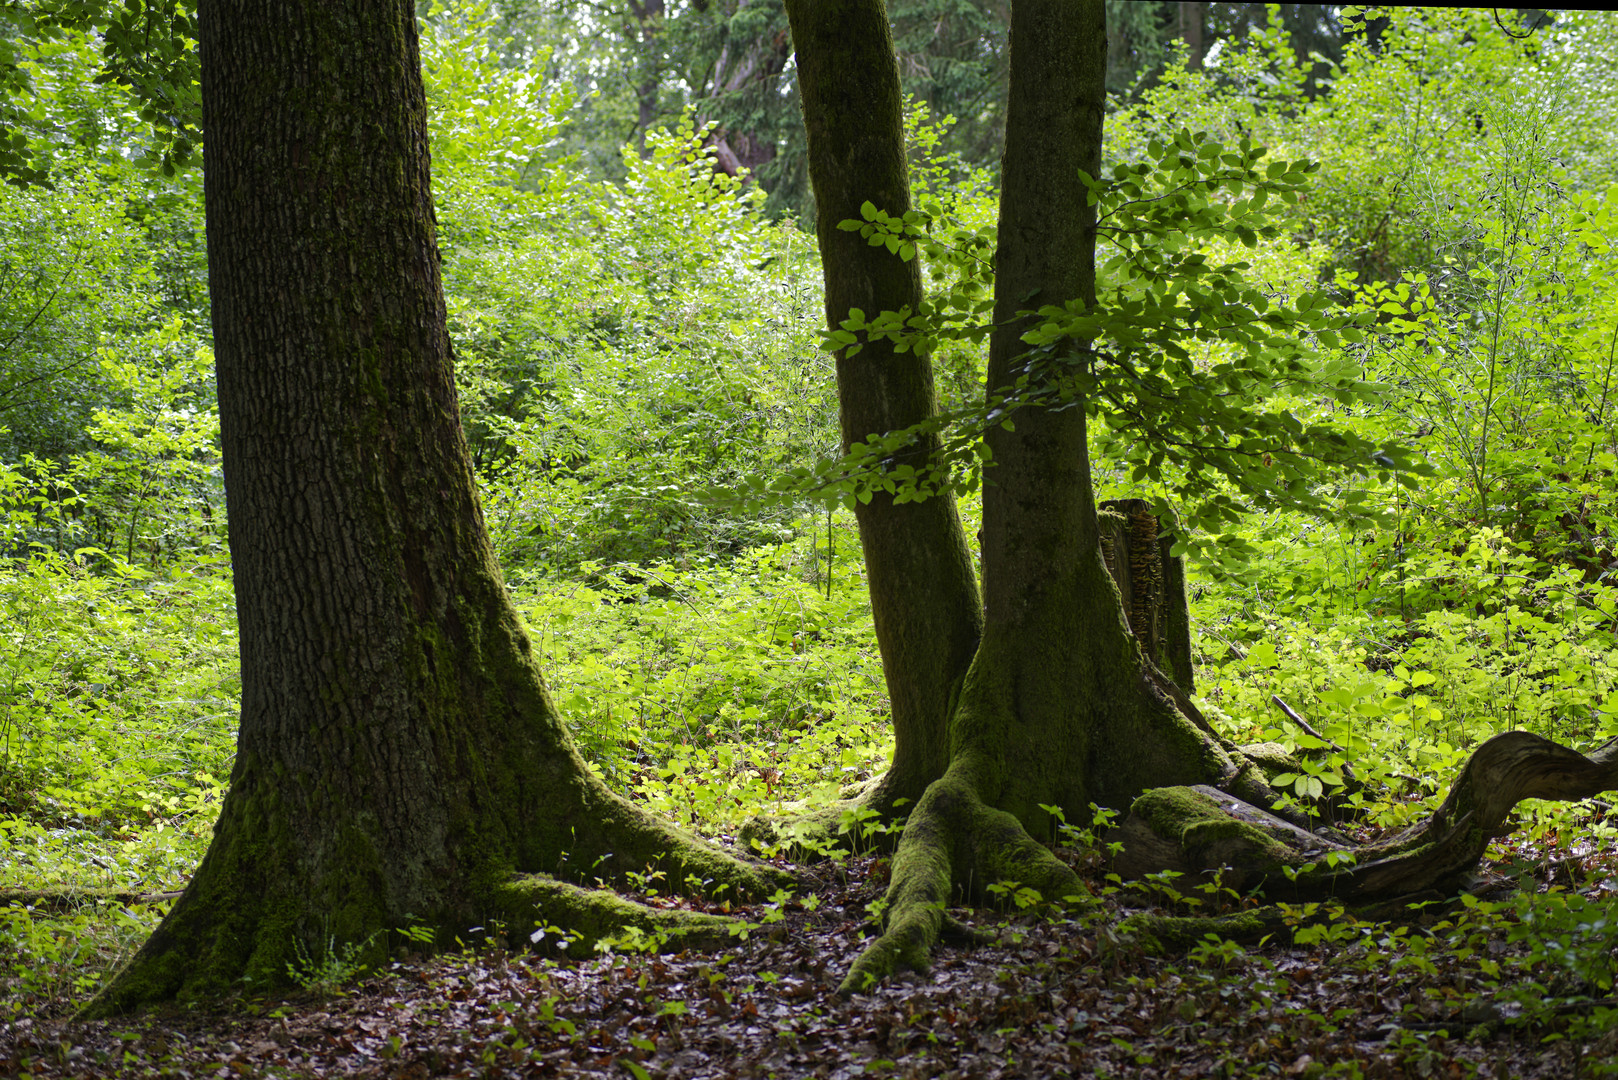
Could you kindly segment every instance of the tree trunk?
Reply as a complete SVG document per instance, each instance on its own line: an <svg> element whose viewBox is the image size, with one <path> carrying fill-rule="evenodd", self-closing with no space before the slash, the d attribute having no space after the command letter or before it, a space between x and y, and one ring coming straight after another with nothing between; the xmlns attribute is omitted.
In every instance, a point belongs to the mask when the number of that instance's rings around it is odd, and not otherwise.
<svg viewBox="0 0 1618 1080"><path fill-rule="evenodd" d="M1204 53L1204 38L1207 9L1206 0L1181 0L1178 4L1178 35L1185 44L1187 51L1187 69L1194 71L1202 69Z"/></svg>
<svg viewBox="0 0 1618 1080"><path fill-rule="evenodd" d="M1190 625L1183 557L1173 556L1174 524L1165 531L1153 506L1144 500L1128 499L1102 502L1099 520L1102 554L1109 574L1120 593L1129 628L1147 657L1169 676L1185 695L1194 694L1194 676L1190 643Z"/></svg>
<svg viewBox="0 0 1618 1080"><path fill-rule="evenodd" d="M1082 893L1075 874L1038 841L1053 835L1056 819L1087 821L1090 804L1134 807L1122 831L1121 872L1223 871L1225 883L1379 902L1403 892L1453 888L1464 879L1519 798L1581 798L1618 783L1618 739L1588 757L1523 732L1502 736L1481 747L1432 822L1386 844L1360 850L1279 809L1259 765L1213 732L1192 703L1183 577L1147 504L1129 500L1107 510L1107 538L1093 502L1084 403L1077 387L1051 387L1093 362L1086 342L1030 349L1023 340L1040 306L1095 302L1095 213L1079 174L1099 174L1106 45L1103 0L1019 0L1012 6L1010 91L996 260L996 299L988 378L991 395L1018 382L1067 390L1063 408L1020 408L986 434L993 465L984 475L984 618L980 640L957 698L935 686L925 717L947 714L948 764L910 814L895 855L881 934L853 965L842 990L859 991L899 967L923 968L949 922L949 902L1007 880L1056 900ZM881 94L898 83L876 0L793 1L792 13L811 148L832 327L855 305L869 314L914 306L917 286L911 267L835 227L867 199L893 215L903 211L902 145ZM947 535L946 524L875 502L860 519L884 655L894 692L931 668L916 658L957 654L903 650L915 641L934 642L952 608L927 605L922 543ZM932 407L923 372L870 342L838 365L846 441L912 424ZM905 638L908 617L929 634Z"/></svg>
<svg viewBox="0 0 1618 1080"><path fill-rule="evenodd" d="M917 308L922 297L919 267L836 227L841 220L858 219L865 200L896 216L910 210L900 91L887 17L881 0L788 0L787 9L797 53L798 75L808 133L809 165L818 208L817 236L824 266L827 325L836 329L854 307L868 314ZM891 768L860 800L885 814L899 798L913 804L947 765L947 724L980 635L982 616L975 571L952 495L898 505L885 493L855 507L897 743ZM936 414L937 405L929 357L894 351L891 342L871 342L855 355L839 354L836 362L843 448L874 435L907 428ZM923 462L939 445L936 437L923 440L905 456Z"/></svg>
<svg viewBox="0 0 1618 1080"><path fill-rule="evenodd" d="M500 919L515 938L546 922L596 931L644 917L540 876L613 878L658 862L676 889L760 892L768 876L646 816L596 782L577 753L548 694L488 543L457 408L440 280L414 10L411 0L215 0L201 5L209 266L232 555L239 616L243 703L237 756L213 842L191 883L145 947L90 1007L103 1015L158 1001L282 983L299 948L314 956L350 943L374 960L386 954L388 931L423 923L448 940L474 923Z"/></svg>
<svg viewBox="0 0 1618 1080"><path fill-rule="evenodd" d="M773 92L793 50L786 28L776 29L761 36L746 37L734 32L740 20L734 17L750 6L750 0L736 0L732 21L727 24L723 42L713 65L705 108L697 120L700 128L716 118L706 114L710 109L726 117L757 112L753 109L736 107L736 99L751 95L767 95ZM732 177L755 171L774 160L778 151L773 135L723 122L709 138L715 150L715 165ZM770 22L778 24L778 13Z"/></svg>
<svg viewBox="0 0 1618 1080"><path fill-rule="evenodd" d="M630 21L626 22L625 37L634 47L635 55L633 79L637 110L634 140L643 157L648 154L646 134L657 118L662 84L664 48L662 41L665 15L665 0L628 0Z"/></svg>
<svg viewBox="0 0 1618 1080"><path fill-rule="evenodd" d="M985 475L983 545L986 627L950 727L951 762L944 776L931 786L908 821L895 859L884 934L855 964L843 986L855 991L900 966L923 967L944 926L943 908L954 895L971 895L994 882L1014 880L1054 899L1080 890L1072 872L1032 838L1054 835L1053 806L1070 821L1088 820L1090 804L1126 806L1141 790L1163 784L1238 785L1257 796L1263 780L1225 749L1170 680L1145 658L1127 623L1119 593L1106 568L1089 472L1085 411L1082 401L1070 409L1024 409L986 435L994 464ZM991 391L1024 377L1048 381L1090 361L1082 343L1058 357L1035 356L1021 340L1034 321L1022 311L1095 296L1095 221L1079 171L1099 175L1106 43L1102 0L1019 0L1012 7L1010 90L996 262L996 301L988 378Z"/></svg>

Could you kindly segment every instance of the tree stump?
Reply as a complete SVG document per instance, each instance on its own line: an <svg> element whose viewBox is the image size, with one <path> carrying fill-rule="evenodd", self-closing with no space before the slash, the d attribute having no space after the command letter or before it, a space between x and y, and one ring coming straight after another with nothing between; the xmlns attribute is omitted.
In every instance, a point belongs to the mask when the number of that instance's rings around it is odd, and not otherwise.
<svg viewBox="0 0 1618 1080"><path fill-rule="evenodd" d="M1171 555L1177 522L1162 523L1153 505L1144 499L1105 500L1099 509L1102 552L1108 570L1120 592L1130 628L1146 655L1189 697L1194 691L1184 559Z"/></svg>

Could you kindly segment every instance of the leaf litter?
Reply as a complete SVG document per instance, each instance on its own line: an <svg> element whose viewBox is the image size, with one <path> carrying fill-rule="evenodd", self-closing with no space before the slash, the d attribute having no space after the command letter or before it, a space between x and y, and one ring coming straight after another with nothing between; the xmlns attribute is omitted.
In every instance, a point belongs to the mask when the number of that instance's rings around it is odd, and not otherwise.
<svg viewBox="0 0 1618 1080"><path fill-rule="evenodd" d="M36 1015L0 1028L0 1076L39 1078L404 1078L470 1077L691 1078L1019 1077L1158 1076L1569 1077L1604 1074L1618 1048L1612 1023L1590 1023L1618 1004L1565 981L1525 1007L1506 984L1512 971L1556 981L1499 930L1472 930L1452 913L1416 911L1403 927L1339 918L1324 932L1244 944L1211 939L1184 956L1153 957L1117 929L1118 920L1149 903L1137 892L1111 891L1093 866L1088 884L1103 897L1085 912L964 910L951 913L993 938L989 945L939 949L932 968L843 999L836 986L871 932L868 908L880 896L881 862L869 856L799 869L802 887L774 921L718 952L610 954L582 961L510 954L492 944L436 957L406 956L336 992L232 1001L103 1022ZM1546 874L1568 874L1567 860L1540 859ZM735 912L759 920L761 908Z"/></svg>

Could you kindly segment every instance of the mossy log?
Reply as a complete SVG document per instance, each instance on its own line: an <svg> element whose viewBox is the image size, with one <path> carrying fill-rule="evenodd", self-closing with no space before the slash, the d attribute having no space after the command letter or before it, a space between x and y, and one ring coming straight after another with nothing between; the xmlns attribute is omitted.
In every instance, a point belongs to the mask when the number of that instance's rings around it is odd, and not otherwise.
<svg viewBox="0 0 1618 1080"><path fill-rule="evenodd" d="M1586 755L1529 732L1513 731L1490 738L1473 753L1438 810L1426 821L1387 840L1371 845L1353 845L1326 833L1304 830L1217 788L1202 786L1157 788L1141 795L1110 839L1122 843L1115 869L1127 879L1168 870L1209 879L1219 876L1223 884L1241 890L1260 889L1270 898L1293 900L1335 898L1354 903L1370 903L1430 890L1448 894L1465 886L1492 839L1510 833L1506 821L1517 804L1528 797L1574 802L1618 787L1618 738Z"/></svg>

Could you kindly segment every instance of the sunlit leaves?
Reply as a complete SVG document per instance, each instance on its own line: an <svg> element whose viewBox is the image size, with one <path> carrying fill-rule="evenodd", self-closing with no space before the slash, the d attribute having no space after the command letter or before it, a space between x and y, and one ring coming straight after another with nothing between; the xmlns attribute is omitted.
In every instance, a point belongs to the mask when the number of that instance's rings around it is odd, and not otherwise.
<svg viewBox="0 0 1618 1080"><path fill-rule="evenodd" d="M1370 475L1391 470L1406 484L1426 466L1398 447L1370 441L1333 418L1378 400L1378 393L1337 350L1359 341L1373 314L1319 288L1290 298L1252 277L1249 263L1220 259L1229 249L1276 242L1294 228L1293 209L1319 166L1311 162L1274 160L1246 138L1232 147L1185 130L1148 143L1145 160L1117 165L1108 179L1083 178L1098 213L1099 297L1094 311L1076 301L1038 308L1039 323L1022 339L1030 346L1013 385L995 388L984 402L955 409L923 427L944 434L944 447L924 471L899 479L891 457L860 450L840 465L846 482L923 497L949 483L966 489L976 483L977 460L966 449L990 423L1009 423L1018 409L1085 407L1094 417L1099 446L1138 481L1172 491L1187 504L1191 524L1207 531L1229 524L1252 506L1324 510L1314 482L1328 468ZM838 224L905 258L912 247L931 269L939 286L917 310L877 315L853 312L824 337L826 347L854 356L868 339L886 339L901 349L935 350L946 343L980 343L991 331L993 239L986 232L960 227L938 203L922 200L917 209L896 217L867 201L860 219ZM824 477L802 479L829 493Z"/></svg>

